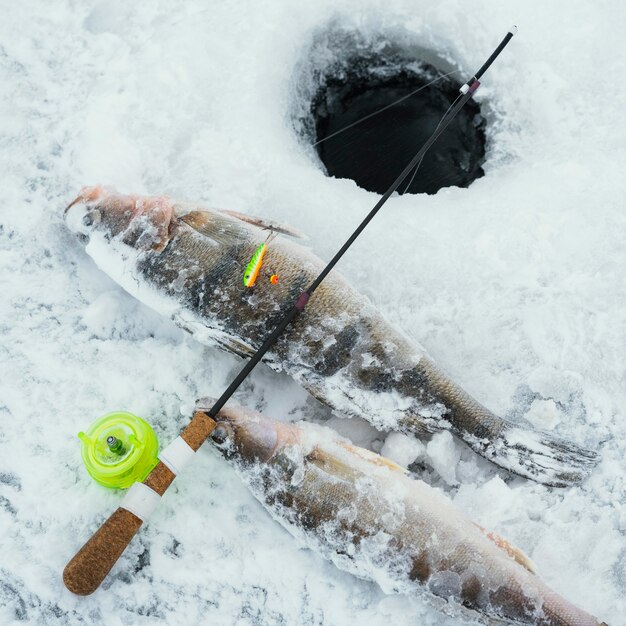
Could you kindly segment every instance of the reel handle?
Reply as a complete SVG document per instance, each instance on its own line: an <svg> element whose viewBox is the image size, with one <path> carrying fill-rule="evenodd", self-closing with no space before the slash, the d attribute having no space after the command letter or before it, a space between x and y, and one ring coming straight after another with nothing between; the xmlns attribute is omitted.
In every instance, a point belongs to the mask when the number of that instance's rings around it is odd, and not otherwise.
<svg viewBox="0 0 626 626"><path fill-rule="evenodd" d="M68 563L63 572L64 583L68 590L78 595L89 595L98 588L143 524L143 520L125 508L119 506L91 537ZM180 435L195 453L216 426L216 422L202 411L197 411L188 425ZM160 460L142 483L158 494L162 496L177 476Z"/></svg>

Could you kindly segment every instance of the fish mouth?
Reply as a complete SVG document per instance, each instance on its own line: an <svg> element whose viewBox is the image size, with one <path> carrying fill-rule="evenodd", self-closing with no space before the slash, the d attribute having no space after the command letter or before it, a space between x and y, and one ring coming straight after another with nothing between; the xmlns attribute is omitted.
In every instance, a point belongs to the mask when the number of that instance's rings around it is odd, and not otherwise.
<svg viewBox="0 0 626 626"><path fill-rule="evenodd" d="M64 210L64 218L68 215L69 210L80 202L93 203L100 199L104 195L106 190L100 185L96 185L94 186L86 186L82 188L80 192L76 197Z"/></svg>
<svg viewBox="0 0 626 626"><path fill-rule="evenodd" d="M82 199L80 195L79 195L65 208L63 213L64 217L65 218L66 218L68 211L74 206Z"/></svg>
<svg viewBox="0 0 626 626"><path fill-rule="evenodd" d="M217 449L227 457L236 457L245 463L268 462L284 444L283 429L287 426L266 417L255 411L233 404L229 404L221 409L214 419L218 424L210 435L210 439ZM208 410L201 407L213 406L214 402L204 398L196 403L196 410Z"/></svg>
<svg viewBox="0 0 626 626"><path fill-rule="evenodd" d="M78 236L79 239L85 243L90 238L82 226L82 220L86 213L82 211L80 216L76 214L78 210L70 211L75 207L83 200L79 194L71 203L67 205L63 212L63 219L71 232Z"/></svg>
<svg viewBox="0 0 626 626"><path fill-rule="evenodd" d="M106 191L101 185L83 187L79 194L66 206L63 212L63 218L70 230L82 238L87 238L93 229L92 227L100 222L101 218L101 213L96 209L101 198L105 195Z"/></svg>
<svg viewBox="0 0 626 626"><path fill-rule="evenodd" d="M241 420L241 411L238 411L231 407L223 407L218 414L211 418L217 423L208 438L221 450L225 452L232 448L237 436L237 425ZM208 416L217 399L209 397L204 397L197 400L195 404L195 410L202 412Z"/></svg>

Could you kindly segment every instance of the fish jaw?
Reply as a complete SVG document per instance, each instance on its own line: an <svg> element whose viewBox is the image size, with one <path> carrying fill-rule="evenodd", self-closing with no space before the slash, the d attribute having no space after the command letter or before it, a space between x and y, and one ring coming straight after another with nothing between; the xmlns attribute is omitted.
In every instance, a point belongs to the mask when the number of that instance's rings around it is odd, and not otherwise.
<svg viewBox="0 0 626 626"><path fill-rule="evenodd" d="M171 237L175 214L174 203L166 196L138 196L119 193L113 188L97 185L84 187L78 195L65 209L64 218L70 230L80 235L89 237L96 233L101 233L108 239L118 239L130 246L140 250L151 250L159 252L165 248Z"/></svg>

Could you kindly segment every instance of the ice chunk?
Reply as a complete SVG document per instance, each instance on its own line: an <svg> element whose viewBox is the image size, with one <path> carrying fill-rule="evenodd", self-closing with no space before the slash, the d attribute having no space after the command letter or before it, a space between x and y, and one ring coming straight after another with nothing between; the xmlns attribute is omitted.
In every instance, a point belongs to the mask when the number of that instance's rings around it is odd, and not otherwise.
<svg viewBox="0 0 626 626"><path fill-rule="evenodd" d="M423 443L414 437L405 435L401 433L393 432L388 435L382 448L380 454L392 460L402 467L406 468L418 458L424 454L426 447Z"/></svg>
<svg viewBox="0 0 626 626"><path fill-rule="evenodd" d="M460 458L460 454L454 442L451 434L447 431L435 434L427 446L426 450L432 466L448 485L452 486L458 484L456 473L456 467Z"/></svg>

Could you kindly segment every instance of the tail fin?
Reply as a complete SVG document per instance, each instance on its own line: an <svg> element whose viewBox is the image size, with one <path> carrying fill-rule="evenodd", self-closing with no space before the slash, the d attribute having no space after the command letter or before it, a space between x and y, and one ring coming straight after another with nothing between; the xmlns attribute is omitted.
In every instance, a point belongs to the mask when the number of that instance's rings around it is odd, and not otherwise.
<svg viewBox="0 0 626 626"><path fill-rule="evenodd" d="M481 436L452 424L451 432L463 441L475 452L488 460L512 473L548 486L559 487L568 487L582 482L591 472L599 460L597 453L543 431L534 430L530 426L526 429L502 420L501 426L498 430L482 431ZM433 431L438 429L426 426L422 420L409 418L403 424L403 430L421 436L425 430Z"/></svg>
<svg viewBox="0 0 626 626"><path fill-rule="evenodd" d="M465 440L475 451L512 472L549 486L566 487L582 482L590 473L598 461L598 454L546 432L522 428L506 422L506 426L494 440L486 442L477 440L472 442Z"/></svg>
<svg viewBox="0 0 626 626"><path fill-rule="evenodd" d="M598 454L546 432L535 430L530 426L518 426L499 417L480 404L450 379L430 360L423 358L413 372L413 384L404 386L403 392L439 405L443 410L438 418L424 418L418 414L407 417L401 424L402 429L419 435L426 430L434 431L448 429L467 444L472 450L501 467L513 473L549 486L564 487L580 483L591 471L598 461Z"/></svg>

